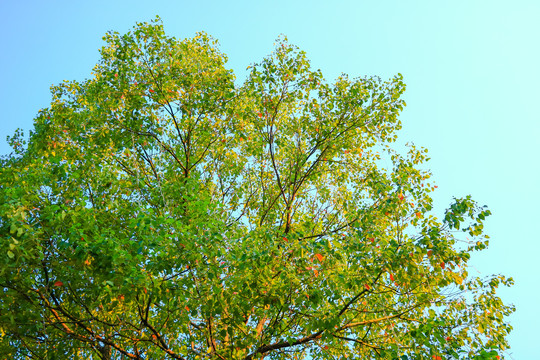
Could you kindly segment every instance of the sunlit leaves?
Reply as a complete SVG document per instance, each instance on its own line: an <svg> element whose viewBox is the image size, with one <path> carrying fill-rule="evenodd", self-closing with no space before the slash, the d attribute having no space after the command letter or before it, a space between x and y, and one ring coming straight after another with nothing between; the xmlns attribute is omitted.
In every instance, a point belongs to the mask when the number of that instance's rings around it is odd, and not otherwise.
<svg viewBox="0 0 540 360"><path fill-rule="evenodd" d="M507 346L505 317L513 310L496 297L496 287L513 283L500 275L484 280L470 276L466 268L471 252L488 246L482 224L490 212L467 197L451 204L442 222L429 213L432 207L430 174L421 167L428 159L426 150L410 145L407 154L399 154L391 147L401 126L398 116L405 104L401 97L405 87L400 74L387 81L374 77L351 79L344 75L331 84L312 68L305 53L281 38L272 54L250 68L246 82L237 85L215 40L203 33L182 41L165 36L160 20L140 24L127 34L109 33L91 79L54 85L52 104L38 114L27 146L20 132L10 140L16 152L2 160L0 195L0 280L3 290L0 306L0 349L14 358L57 356L155 358L276 359L387 358L391 359L494 358Z"/></svg>

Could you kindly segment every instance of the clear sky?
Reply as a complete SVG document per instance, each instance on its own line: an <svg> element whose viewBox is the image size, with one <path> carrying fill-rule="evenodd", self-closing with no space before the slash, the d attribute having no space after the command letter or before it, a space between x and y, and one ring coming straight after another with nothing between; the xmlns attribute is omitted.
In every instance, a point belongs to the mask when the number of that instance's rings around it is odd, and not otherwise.
<svg viewBox="0 0 540 360"><path fill-rule="evenodd" d="M401 118L403 122L402 139L429 148L432 159L429 164L439 188L435 194L436 214L440 215L453 196L472 195L479 203L489 205L494 215L485 224L491 239L490 249L473 257L474 273L481 276L496 273L512 276L517 284L500 292L504 301L516 305L517 311L510 319L512 327L510 359L538 359L539 308L538 261L540 250L540 237L537 230L539 196L540 96L540 1L455 0L333 1L254 1L134 1L15 1L1 0L0 6L0 155L9 151L4 139L18 127L28 131L38 110L50 103L49 85L65 80L82 80L88 77L99 56L98 50L103 44L101 38L109 29L124 33L139 21L148 21L159 15L163 20L167 34L180 38L189 37L202 30L219 39L222 51L229 55L229 65L241 80L245 75L245 67L272 52L274 40L282 33L307 53L313 66L322 70L329 81L343 72L352 76L377 75L386 78L401 72L408 86L405 98L408 105Z"/></svg>

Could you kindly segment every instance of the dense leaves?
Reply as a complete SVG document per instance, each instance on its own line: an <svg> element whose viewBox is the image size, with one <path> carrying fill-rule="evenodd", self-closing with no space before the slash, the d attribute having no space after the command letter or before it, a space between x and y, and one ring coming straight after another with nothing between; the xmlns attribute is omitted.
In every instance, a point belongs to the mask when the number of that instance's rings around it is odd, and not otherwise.
<svg viewBox="0 0 540 360"><path fill-rule="evenodd" d="M160 20L150 23L140 23L128 34L109 33L91 79L54 86L51 106L39 112L27 145L20 131L10 140L15 152L3 159L0 177L0 353L10 358L193 359L329 359L346 357L362 359L495 359L503 355L510 326L503 320L512 310L494 294L498 285L512 283L501 275L479 280L466 272L470 253L487 247L487 236L482 235L483 221L491 213L468 198L456 199L441 221L430 214L432 185L420 165L427 160L426 151L412 146L402 155L392 148L404 103L400 97L406 87L399 75L385 82L376 77L351 79L344 75L331 84L311 68L305 54L281 38L273 54L251 68L245 83L238 85L215 41L203 33L182 41L165 36Z"/></svg>

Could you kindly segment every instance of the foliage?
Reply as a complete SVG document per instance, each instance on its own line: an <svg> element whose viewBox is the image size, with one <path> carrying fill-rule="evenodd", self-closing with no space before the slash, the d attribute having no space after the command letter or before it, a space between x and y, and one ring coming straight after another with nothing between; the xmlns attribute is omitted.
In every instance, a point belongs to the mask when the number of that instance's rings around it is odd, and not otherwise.
<svg viewBox="0 0 540 360"><path fill-rule="evenodd" d="M482 235L483 220L491 213L468 198L456 199L441 221L431 215L433 186L421 166L427 159L425 150L411 146L404 156L393 149L405 86L400 75L384 82L375 77L351 79L344 75L330 85L311 67L304 53L281 38L273 54L252 67L245 83L238 85L215 41L204 34L181 41L165 36L160 20L136 25L126 36L109 32L91 80L66 82L52 88L53 103L39 113L27 145L21 132L10 139L14 152L2 160L0 191L0 335L0 353L11 358L192 359L331 359L339 357L365 359L496 359L508 345L505 338L511 328L503 319L513 310L494 295L498 284L512 284L501 275L482 280L469 275L466 268L471 252L487 247L487 236Z"/></svg>

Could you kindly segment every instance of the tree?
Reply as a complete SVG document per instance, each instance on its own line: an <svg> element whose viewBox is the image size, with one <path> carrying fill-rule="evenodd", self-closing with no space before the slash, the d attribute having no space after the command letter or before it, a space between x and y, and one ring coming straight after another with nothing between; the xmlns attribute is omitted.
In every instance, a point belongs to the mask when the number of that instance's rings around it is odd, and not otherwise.
<svg viewBox="0 0 540 360"><path fill-rule="evenodd" d="M407 154L399 154L392 146L400 126L398 115L405 104L400 98L405 88L400 75L385 82L376 77L351 79L344 75L330 85L311 67L303 52L281 39L272 55L252 67L245 83L238 85L215 41L204 34L180 41L165 35L160 20L139 24L126 35L109 33L91 79L54 85L51 106L39 112L27 144L20 132L10 139L15 152L3 158L0 176L0 288L0 353L15 359L83 358L104 359L331 359L339 357L365 359L496 359L508 345L506 337L511 328L503 318L513 311L495 295L496 286L513 282L500 275L481 280L466 273L471 252L487 247L482 221L491 213L467 197L454 200L441 221L429 213L432 206L430 174L420 167L427 159L426 150L410 145Z"/></svg>

